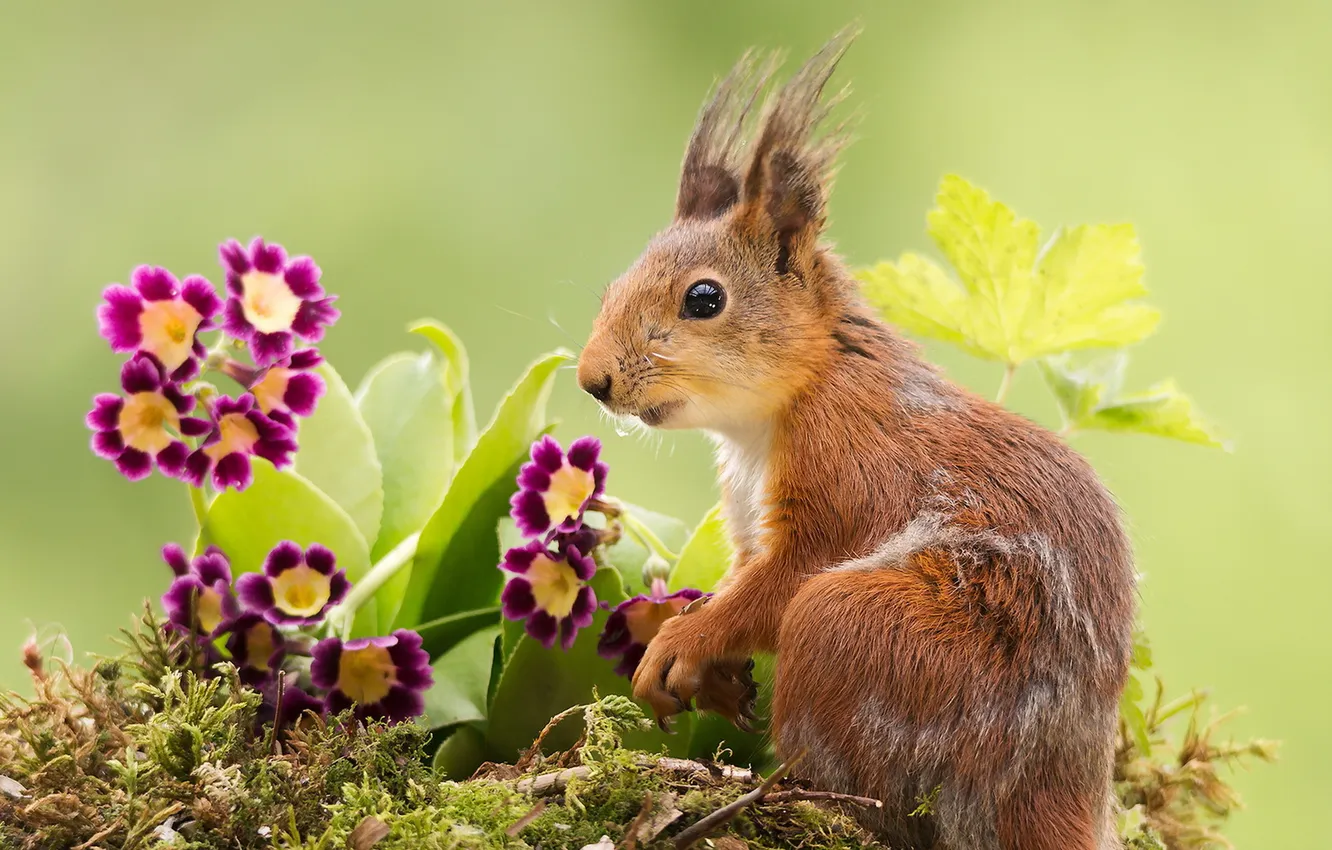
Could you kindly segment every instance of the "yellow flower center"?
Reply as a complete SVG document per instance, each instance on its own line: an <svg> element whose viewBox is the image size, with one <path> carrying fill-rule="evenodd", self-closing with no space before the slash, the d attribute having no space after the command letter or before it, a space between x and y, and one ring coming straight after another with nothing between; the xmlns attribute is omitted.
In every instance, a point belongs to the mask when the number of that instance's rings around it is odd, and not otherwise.
<svg viewBox="0 0 1332 850"><path fill-rule="evenodd" d="M132 448L152 454L160 452L176 439L174 433L179 429L179 414L168 399L156 392L139 392L126 397L119 414L117 426L126 445Z"/></svg>
<svg viewBox="0 0 1332 850"><path fill-rule="evenodd" d="M260 622L248 629L245 635L247 651L247 666L260 671L269 671L269 660L275 650L274 629L266 622Z"/></svg>
<svg viewBox="0 0 1332 850"><path fill-rule="evenodd" d="M592 473L566 463L551 476L551 484L544 496L545 507L552 523L558 525L567 519L579 516L585 503L593 493L595 485Z"/></svg>
<svg viewBox="0 0 1332 850"><path fill-rule="evenodd" d="M337 687L353 701L362 704L376 703L384 698L396 682L396 667L386 648L371 645L360 649L343 651L340 659Z"/></svg>
<svg viewBox="0 0 1332 850"><path fill-rule="evenodd" d="M211 588L204 588L198 595L196 602L196 615L200 629L205 633L211 633L218 628L223 619L222 604L223 600L221 595Z"/></svg>
<svg viewBox="0 0 1332 850"><path fill-rule="evenodd" d="M664 622L678 614L688 600L679 599L661 603L645 602L631 606L625 613L627 628L634 642L647 645L659 631Z"/></svg>
<svg viewBox="0 0 1332 850"><path fill-rule="evenodd" d="M582 583L572 567L566 561L555 561L543 555L539 555L535 559L525 575L531 584L533 595L538 606L557 619L568 616L572 610Z"/></svg>
<svg viewBox="0 0 1332 850"><path fill-rule="evenodd" d="M330 577L303 564L284 571L272 580L272 587L276 606L285 613L298 617L309 617L318 614L330 598Z"/></svg>
<svg viewBox="0 0 1332 850"><path fill-rule="evenodd" d="M261 381L250 389L261 410L266 413L285 408L284 398L289 380L294 370L277 367L269 369Z"/></svg>
<svg viewBox="0 0 1332 850"><path fill-rule="evenodd" d="M179 300L144 301L144 310L140 317L140 328L143 338L141 347L153 354L162 362L168 372L173 371L191 356L195 333L203 318L189 303Z"/></svg>
<svg viewBox="0 0 1332 850"><path fill-rule="evenodd" d="M218 423L220 436L218 441L204 448L204 453L216 462L223 457L234 452L248 454L259 440L257 429L243 413L230 413L222 416Z"/></svg>
<svg viewBox="0 0 1332 850"><path fill-rule="evenodd" d="M289 330L302 303L302 299L295 295L282 277L252 270L241 278L243 293L241 304L244 317L260 332L271 333Z"/></svg>

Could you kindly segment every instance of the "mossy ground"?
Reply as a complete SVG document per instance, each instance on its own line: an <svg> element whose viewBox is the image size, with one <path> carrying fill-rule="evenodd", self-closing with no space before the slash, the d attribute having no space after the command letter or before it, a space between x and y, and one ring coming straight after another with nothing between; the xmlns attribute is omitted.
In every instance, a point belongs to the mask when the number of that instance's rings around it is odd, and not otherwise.
<svg viewBox="0 0 1332 850"><path fill-rule="evenodd" d="M307 722L276 737L260 720L260 701L224 664L211 679L173 663L174 653L150 614L130 636L126 656L84 669L54 664L33 651L24 655L37 691L32 699L0 698L0 849L68 848L118 850L167 846L184 850L255 848L460 848L582 848L607 838L617 847L647 850L672 846L681 831L756 787L755 777L623 749L618 734L643 720L640 711L623 697L608 697L582 709L586 731L576 750L543 760L537 750L517 765L489 765L468 782L439 781L426 758L431 734L412 724L362 726L344 718ZM1225 847L1214 826L1236 802L1216 768L1243 755L1269 756L1263 745L1212 745L1209 730L1194 722L1177 749L1159 742L1152 758L1127 735L1121 743L1118 770L1124 838L1133 849ZM843 803L769 799L743 808L733 820L708 835L712 846L730 848L848 848L872 845ZM1154 710L1149 728L1154 736L1169 715Z"/></svg>

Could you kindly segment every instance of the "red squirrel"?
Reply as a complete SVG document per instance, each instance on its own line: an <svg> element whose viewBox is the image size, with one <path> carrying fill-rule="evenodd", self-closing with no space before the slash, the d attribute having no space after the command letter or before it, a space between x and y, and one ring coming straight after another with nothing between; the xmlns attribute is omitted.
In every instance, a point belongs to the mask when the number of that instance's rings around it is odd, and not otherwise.
<svg viewBox="0 0 1332 850"><path fill-rule="evenodd" d="M666 622L636 669L633 691L663 719L696 705L743 721L746 662L757 651L776 652L771 728L779 757L805 753L795 772L822 788L880 799L885 807L865 821L892 848L1100 850L1119 846L1113 826L1111 777L1118 698L1127 678L1136 595L1131 552L1116 505L1087 462L1050 432L946 380L867 307L845 265L821 239L834 160L846 137L841 128L819 133L832 101L822 91L853 36L837 36L765 101L761 96L774 65L745 58L719 85L700 115L685 154L673 221L608 289L577 368L579 384L609 410L658 428L704 430L717 444L725 520L737 552L726 579L708 603ZM928 812L912 814L928 798Z"/></svg>

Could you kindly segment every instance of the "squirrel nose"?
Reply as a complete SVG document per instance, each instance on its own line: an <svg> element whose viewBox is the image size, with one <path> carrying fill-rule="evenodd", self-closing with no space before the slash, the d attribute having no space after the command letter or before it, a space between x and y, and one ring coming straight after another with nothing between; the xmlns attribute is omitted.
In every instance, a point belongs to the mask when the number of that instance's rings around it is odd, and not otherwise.
<svg viewBox="0 0 1332 850"><path fill-rule="evenodd" d="M608 401L611 393L612 379L611 375L607 373L599 379L591 378L585 380L581 382L582 389L600 402L604 403Z"/></svg>

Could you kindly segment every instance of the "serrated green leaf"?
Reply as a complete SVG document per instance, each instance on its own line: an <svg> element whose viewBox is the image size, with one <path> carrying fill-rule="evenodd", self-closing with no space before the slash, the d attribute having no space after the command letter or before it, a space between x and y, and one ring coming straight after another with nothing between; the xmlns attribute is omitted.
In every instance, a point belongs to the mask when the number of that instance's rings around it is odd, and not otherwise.
<svg viewBox="0 0 1332 850"><path fill-rule="evenodd" d="M682 549L680 558L672 571L668 584L671 592L686 588L694 588L709 592L713 591L731 565L734 553L725 525L720 503L711 509L695 529Z"/></svg>
<svg viewBox="0 0 1332 850"><path fill-rule="evenodd" d="M269 551L279 542L290 539L305 548L318 542L334 552L338 567L345 570L350 581L356 583L370 570L369 546L351 517L331 498L297 473L277 471L266 460L251 458L255 479L245 491L226 490L212 501L198 544L200 549L214 543L227 554L235 574L259 571ZM377 634L378 623L373 601L358 611L353 636Z"/></svg>
<svg viewBox="0 0 1332 850"><path fill-rule="evenodd" d="M382 470L370 430L361 416L352 395L336 370L326 362L317 368L327 387L313 415L300 421L298 431L299 449L295 456L295 470L338 503L355 522L366 541L374 541L379 532L384 500Z"/></svg>
<svg viewBox="0 0 1332 850"><path fill-rule="evenodd" d="M512 761L520 751L528 747L551 717L570 706L591 702L594 687L602 697L612 694L631 695L630 680L613 673L613 664L597 655L596 644L610 612L598 607L592 626L580 631L571 650L547 649L523 634L504 667L489 709L486 737L488 751L493 758ZM629 733L625 739L627 747L653 752L670 743L681 753L688 740L691 718L687 715L678 718L676 735L668 736L658 731ZM600 569L591 582L597 600L613 606L627 598L617 570ZM572 719L555 730L542 746L546 752L569 748L582 731L578 721Z"/></svg>
<svg viewBox="0 0 1332 850"><path fill-rule="evenodd" d="M936 208L928 216L928 230L956 271L958 282L932 261L911 253L857 273L869 301L890 321L911 332L957 344L975 355L1012 364L1067 350L1126 345L1148 337L1160 319L1155 309L1133 300L1145 295L1137 240L1131 225L1078 226L1059 232L1043 255L1038 253L1039 230L1034 222L1017 217L1012 210L957 175L949 175L941 181Z"/></svg>
<svg viewBox="0 0 1332 850"><path fill-rule="evenodd" d="M1042 363L1042 372L1055 397L1065 421L1065 431L1096 430L1149 434L1229 450L1231 444L1195 409L1191 400L1170 381L1159 382L1142 393L1120 394L1127 358L1121 353L1078 368L1068 356L1046 358Z"/></svg>
<svg viewBox="0 0 1332 850"><path fill-rule="evenodd" d="M410 583L397 619L398 626L409 627L419 622L496 604L502 579L498 569L499 551L495 530L497 520L508 512L508 500L514 489L514 479L533 441L549 427L545 408L557 369L571 357L561 350L537 360L501 403L493 419L456 473L442 504L424 527L413 563Z"/></svg>
<svg viewBox="0 0 1332 850"><path fill-rule="evenodd" d="M491 626L480 630L465 638L431 664L435 683L424 693L425 711L419 722L431 729L481 721L486 719L487 700L495 642L499 632L498 626Z"/></svg>
<svg viewBox="0 0 1332 850"><path fill-rule="evenodd" d="M370 370L356 394L356 403L373 436L375 448L384 472L384 509L380 532L371 552L378 559L424 525L442 501L454 468L452 400L444 379L445 366L432 350L419 354L404 352L389 356Z"/></svg>
<svg viewBox="0 0 1332 850"><path fill-rule="evenodd" d="M445 374L448 390L453 398L451 414L455 459L459 464L477 442L477 426L469 379L469 360L463 343L448 327L433 319L422 319L408 329L425 337L437 347L444 357L447 367Z"/></svg>
<svg viewBox="0 0 1332 850"><path fill-rule="evenodd" d="M620 572L627 594L632 595L648 592L648 586L643 580L643 568L649 556L649 551L626 531L615 544L604 548L604 558ZM653 532L671 553L679 553L689 537L689 527L681 520L658 513L636 505L624 504L626 511Z"/></svg>

